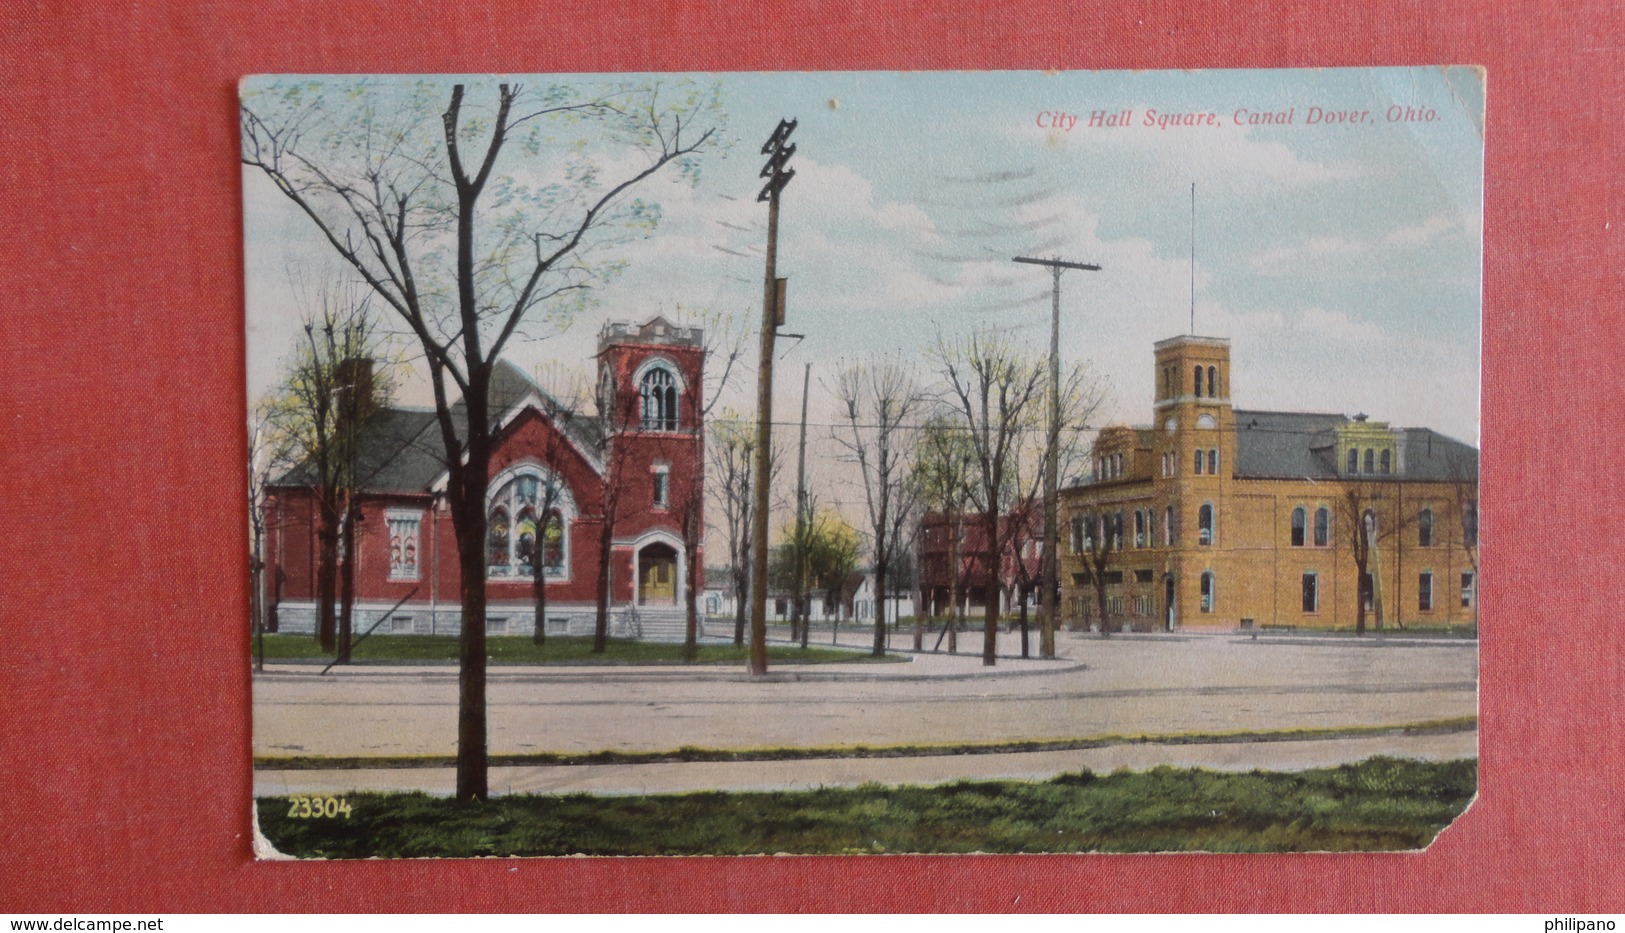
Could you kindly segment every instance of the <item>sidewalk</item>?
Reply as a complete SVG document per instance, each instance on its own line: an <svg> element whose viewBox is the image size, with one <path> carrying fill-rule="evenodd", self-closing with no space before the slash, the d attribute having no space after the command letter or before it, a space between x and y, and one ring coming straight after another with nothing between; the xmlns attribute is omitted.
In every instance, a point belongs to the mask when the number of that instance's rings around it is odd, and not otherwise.
<svg viewBox="0 0 1625 933"><path fill-rule="evenodd" d="M489 679L519 682L544 681L588 681L608 683L673 680L712 682L862 682L978 679L1077 671L1088 667L1084 662L1068 658L1059 644L1056 659L1038 659L1037 632L1032 633L1029 659L1019 657L1019 633L999 633L997 663L991 667L982 664L980 632L960 632L959 653L936 652L930 651L935 635L928 636L923 652L912 652L912 633L895 634L887 653L904 657L906 661L864 661L805 664L770 663L766 676L753 679L742 664L555 665L490 663L487 670ZM264 676L347 678L406 677L425 679L457 677L457 662L449 661L417 663L369 663L335 666L324 675L320 674L327 662L287 661L266 663ZM873 646L873 632L842 631L833 646L866 653ZM827 630L809 641L811 647L832 647ZM769 645L784 645L790 642L769 638Z"/></svg>

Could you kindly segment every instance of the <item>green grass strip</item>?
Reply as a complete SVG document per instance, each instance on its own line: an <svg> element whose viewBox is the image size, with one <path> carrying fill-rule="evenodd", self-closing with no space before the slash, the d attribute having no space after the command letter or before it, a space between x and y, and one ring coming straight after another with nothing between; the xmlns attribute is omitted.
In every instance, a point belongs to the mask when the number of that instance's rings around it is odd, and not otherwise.
<svg viewBox="0 0 1625 933"><path fill-rule="evenodd" d="M748 647L729 644L704 643L697 646L697 660L685 663L682 643L653 642L619 639L608 639L604 653L592 653L593 638L586 636L549 636L543 645L535 645L528 635L490 637L487 641L487 656L492 663L505 664L590 666L683 665L716 665L743 664L748 658ZM456 662L460 650L456 636L435 635L374 635L355 645L351 662L356 666L396 663ZM769 645L769 659L781 663L809 664L866 662L875 663L898 663L908 660L900 655L874 656L871 652L811 645L804 649L792 644ZM313 637L280 634L265 636L265 658L269 661L307 661L315 663L333 660L334 655L323 650Z"/></svg>
<svg viewBox="0 0 1625 933"><path fill-rule="evenodd" d="M1469 731L1478 727L1474 716L1393 725L1304 728L1297 729L1095 736L1091 737L932 744L869 745L725 749L685 746L672 750L650 751L606 750L580 753L540 752L489 755L490 767L707 762L723 762L922 757L1078 750L1135 744L1190 745L1322 740L1383 736L1437 735ZM453 755L323 757L299 755L295 756L255 756L255 770L333 770L455 767L456 759Z"/></svg>
<svg viewBox="0 0 1625 933"><path fill-rule="evenodd" d="M1469 804L1476 789L1477 761L1428 762L1380 757L1349 765L1293 772L1226 773L1165 766L1139 772L1071 773L1046 781L965 781L933 787L872 785L802 791L673 794L635 796L511 795L467 802L417 793L259 798L257 806L261 831L283 854L320 858L546 856L947 853L1392 851L1424 847ZM343 815L312 817L313 809L329 813L342 800Z"/></svg>

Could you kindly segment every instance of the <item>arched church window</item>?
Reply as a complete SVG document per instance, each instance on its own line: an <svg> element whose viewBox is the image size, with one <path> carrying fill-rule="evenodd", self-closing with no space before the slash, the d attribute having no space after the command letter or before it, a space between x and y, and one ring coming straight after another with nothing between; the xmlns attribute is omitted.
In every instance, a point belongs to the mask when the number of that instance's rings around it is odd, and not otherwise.
<svg viewBox="0 0 1625 933"><path fill-rule="evenodd" d="M563 509L557 506L564 497L563 489L550 478L546 479L538 472L525 472L513 477L499 487L492 497L488 513L488 574L493 577L527 578L535 574L536 560L541 559L544 572L549 576L562 575L566 560L566 522Z"/></svg>
<svg viewBox="0 0 1625 933"><path fill-rule="evenodd" d="M678 404L679 394L675 378L669 369L658 366L649 370L640 380L640 392L642 403L642 426L644 430L675 431L678 426Z"/></svg>
<svg viewBox="0 0 1625 933"><path fill-rule="evenodd" d="M1203 370L1202 367L1198 366L1194 369L1194 393L1197 398L1202 397Z"/></svg>
<svg viewBox="0 0 1625 933"><path fill-rule="evenodd" d="M1207 396L1217 398L1218 396L1216 389L1216 367L1209 366L1207 370Z"/></svg>
<svg viewBox="0 0 1625 933"><path fill-rule="evenodd" d="M488 571L493 575L508 574L511 570L510 539L510 526L508 513L505 508L499 506L490 513L488 521Z"/></svg>

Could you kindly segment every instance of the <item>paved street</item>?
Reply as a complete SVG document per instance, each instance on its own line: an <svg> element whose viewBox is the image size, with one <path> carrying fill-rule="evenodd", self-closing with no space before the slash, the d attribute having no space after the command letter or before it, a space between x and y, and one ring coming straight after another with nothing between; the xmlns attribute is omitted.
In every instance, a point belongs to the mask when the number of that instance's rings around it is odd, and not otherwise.
<svg viewBox="0 0 1625 933"><path fill-rule="evenodd" d="M1096 636L1061 634L1057 662L1003 658L990 672L975 655L920 655L907 664L778 666L773 682L751 682L738 670L494 668L489 691L491 752L637 750L932 743L1384 725L1470 716L1476 713L1477 645L1462 640L1354 639L1220 635ZM1473 755L1476 732L1443 735L1217 745L1126 746L1085 751L895 759L520 768L493 771L492 788L623 791L761 787L995 776L1035 776L1079 768L1146 767L1160 762L1237 768L1312 766L1388 752L1427 758ZM317 666L281 665L255 678L255 755L450 755L455 752L456 667L369 667L316 676ZM410 786L437 789L443 781L413 771L261 772L255 775L260 792ZM1019 652L1015 636L1002 637L1000 652ZM960 647L980 646L973 636Z"/></svg>

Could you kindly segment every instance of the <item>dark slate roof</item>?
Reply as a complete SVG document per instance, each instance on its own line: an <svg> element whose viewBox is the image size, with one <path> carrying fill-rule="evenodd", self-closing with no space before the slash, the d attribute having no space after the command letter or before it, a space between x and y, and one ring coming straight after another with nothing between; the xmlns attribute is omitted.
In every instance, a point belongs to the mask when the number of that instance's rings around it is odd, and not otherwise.
<svg viewBox="0 0 1625 933"><path fill-rule="evenodd" d="M1252 411L1236 410L1236 475L1270 477L1315 477L1336 475L1336 465L1330 455L1335 441L1334 428L1347 420L1340 414Z"/></svg>
<svg viewBox="0 0 1625 933"><path fill-rule="evenodd" d="M1286 478L1293 477L1331 478L1340 475L1335 455L1336 428L1350 420L1341 414L1254 411L1236 410L1237 450L1235 472L1237 476ZM1427 428L1395 428L1401 469L1390 477L1360 475L1368 479L1441 480L1478 476L1478 449Z"/></svg>
<svg viewBox="0 0 1625 933"><path fill-rule="evenodd" d="M1399 429L1403 453L1401 458L1406 479L1453 480L1467 477L1477 479L1479 464L1479 451L1467 444L1425 428Z"/></svg>
<svg viewBox="0 0 1625 933"><path fill-rule="evenodd" d="M360 472L365 490L377 493L423 493L445 470L445 449L436 413L430 408L385 408L369 419L362 444ZM544 409L562 429L588 452L596 451L603 432L596 418L571 411L534 384L518 367L504 360L495 366L490 389L490 411L493 423L532 394L541 397ZM303 462L276 479L274 485L307 486L312 480L312 468ZM460 402L453 406L453 418L459 426L466 423L466 407Z"/></svg>

